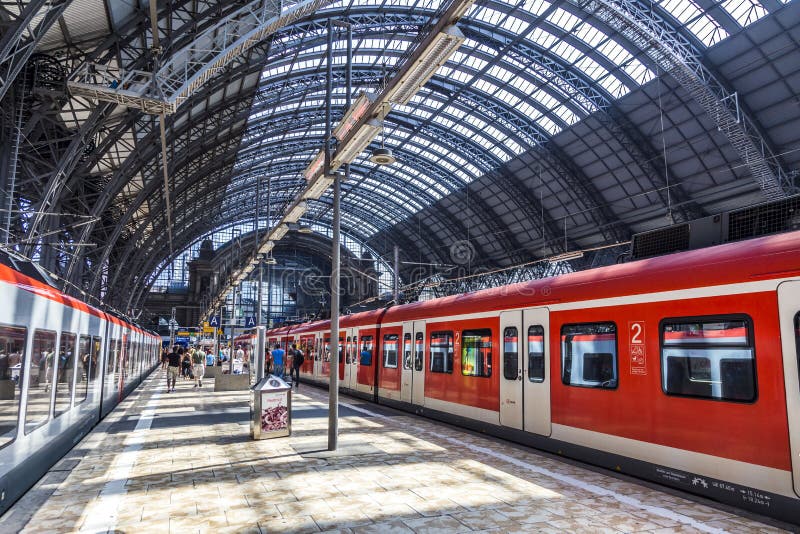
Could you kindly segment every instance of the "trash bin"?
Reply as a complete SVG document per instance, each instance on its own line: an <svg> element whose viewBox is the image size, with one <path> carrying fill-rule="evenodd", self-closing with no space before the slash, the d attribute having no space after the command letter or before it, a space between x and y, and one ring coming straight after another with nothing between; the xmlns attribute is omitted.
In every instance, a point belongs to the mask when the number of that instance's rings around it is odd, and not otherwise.
<svg viewBox="0 0 800 534"><path fill-rule="evenodd" d="M252 435L253 439L265 439L277 437L289 436L291 432L291 386L275 375L269 375L260 381L252 388L253 394Z"/></svg>

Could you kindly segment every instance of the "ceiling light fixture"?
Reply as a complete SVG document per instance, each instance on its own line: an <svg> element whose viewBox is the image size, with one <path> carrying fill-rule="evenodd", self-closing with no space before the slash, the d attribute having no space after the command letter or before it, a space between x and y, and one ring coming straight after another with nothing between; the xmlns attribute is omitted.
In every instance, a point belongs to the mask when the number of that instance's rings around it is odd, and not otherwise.
<svg viewBox="0 0 800 534"><path fill-rule="evenodd" d="M466 38L456 25L449 25L434 38L426 49L422 51L411 67L400 79L387 96L387 100L393 103L401 105L407 104L435 73L438 68L445 64L454 51L459 48Z"/></svg>
<svg viewBox="0 0 800 534"><path fill-rule="evenodd" d="M337 170L341 165L352 163L359 154L364 151L367 147L382 129L382 123L376 119L369 119L354 133L352 137L348 140L337 150L332 159L330 166L331 170Z"/></svg>

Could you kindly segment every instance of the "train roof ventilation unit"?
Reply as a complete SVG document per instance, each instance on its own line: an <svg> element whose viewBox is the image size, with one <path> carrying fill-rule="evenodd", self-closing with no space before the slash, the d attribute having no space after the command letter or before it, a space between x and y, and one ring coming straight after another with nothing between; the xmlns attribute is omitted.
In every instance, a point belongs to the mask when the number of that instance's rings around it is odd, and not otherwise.
<svg viewBox="0 0 800 534"><path fill-rule="evenodd" d="M800 229L800 195L780 200L743 208L729 212L728 219L726 241L734 241Z"/></svg>
<svg viewBox="0 0 800 534"><path fill-rule="evenodd" d="M668 254L681 251L703 248L719 244L800 229L800 195L730 211L695 220L637 234L632 237L631 252L631 259L640 259Z"/></svg>

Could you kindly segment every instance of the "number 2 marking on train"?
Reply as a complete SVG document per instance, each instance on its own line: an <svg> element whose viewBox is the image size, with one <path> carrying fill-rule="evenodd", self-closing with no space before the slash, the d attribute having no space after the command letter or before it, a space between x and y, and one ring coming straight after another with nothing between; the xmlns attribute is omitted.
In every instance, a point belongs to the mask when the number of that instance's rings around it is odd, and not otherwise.
<svg viewBox="0 0 800 534"><path fill-rule="evenodd" d="M642 338L641 338L643 330L643 325L639 322L633 322L630 324L631 330L631 338L630 340L631 344L643 344L644 342Z"/></svg>
<svg viewBox="0 0 800 534"><path fill-rule="evenodd" d="M633 375L647 375L646 362L645 332L644 321L630 321L629 326L630 342L629 346L630 352L630 370Z"/></svg>

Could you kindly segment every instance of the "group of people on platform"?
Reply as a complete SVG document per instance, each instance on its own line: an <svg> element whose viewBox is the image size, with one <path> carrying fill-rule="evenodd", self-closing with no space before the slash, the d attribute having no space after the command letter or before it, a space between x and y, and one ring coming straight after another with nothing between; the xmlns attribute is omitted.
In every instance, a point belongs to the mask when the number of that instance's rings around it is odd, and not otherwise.
<svg viewBox="0 0 800 534"><path fill-rule="evenodd" d="M171 351L164 347L161 356L162 368L167 370L167 393L174 392L177 379L179 375L185 380L194 380L194 388L202 387L202 380L205 373L205 367L215 365L220 366L231 358L231 352L235 361L242 362L247 355L241 346L236 346L234 350L224 347L219 349L219 356L215 358L214 354L200 346L185 348L180 345L174 345ZM268 347L265 356L266 372L286 379L286 370L289 369L289 377L295 389L299 389L299 371L305 359L303 352L294 343L287 352L277 342L273 347Z"/></svg>
<svg viewBox="0 0 800 534"><path fill-rule="evenodd" d="M304 361L305 357L302 351L298 349L296 344L293 344L287 353L277 342L270 348L268 347L266 355L266 370L268 374L272 374L285 379L285 371L287 366L289 368L290 378L296 390L299 389L299 371Z"/></svg>
<svg viewBox="0 0 800 534"><path fill-rule="evenodd" d="M167 392L174 392L179 373L183 378L183 380L194 380L194 388L202 387L202 380L204 376L208 359L208 355L202 347L193 347L188 349L176 344L171 352L167 352L166 348L162 349L162 368L167 369Z"/></svg>

